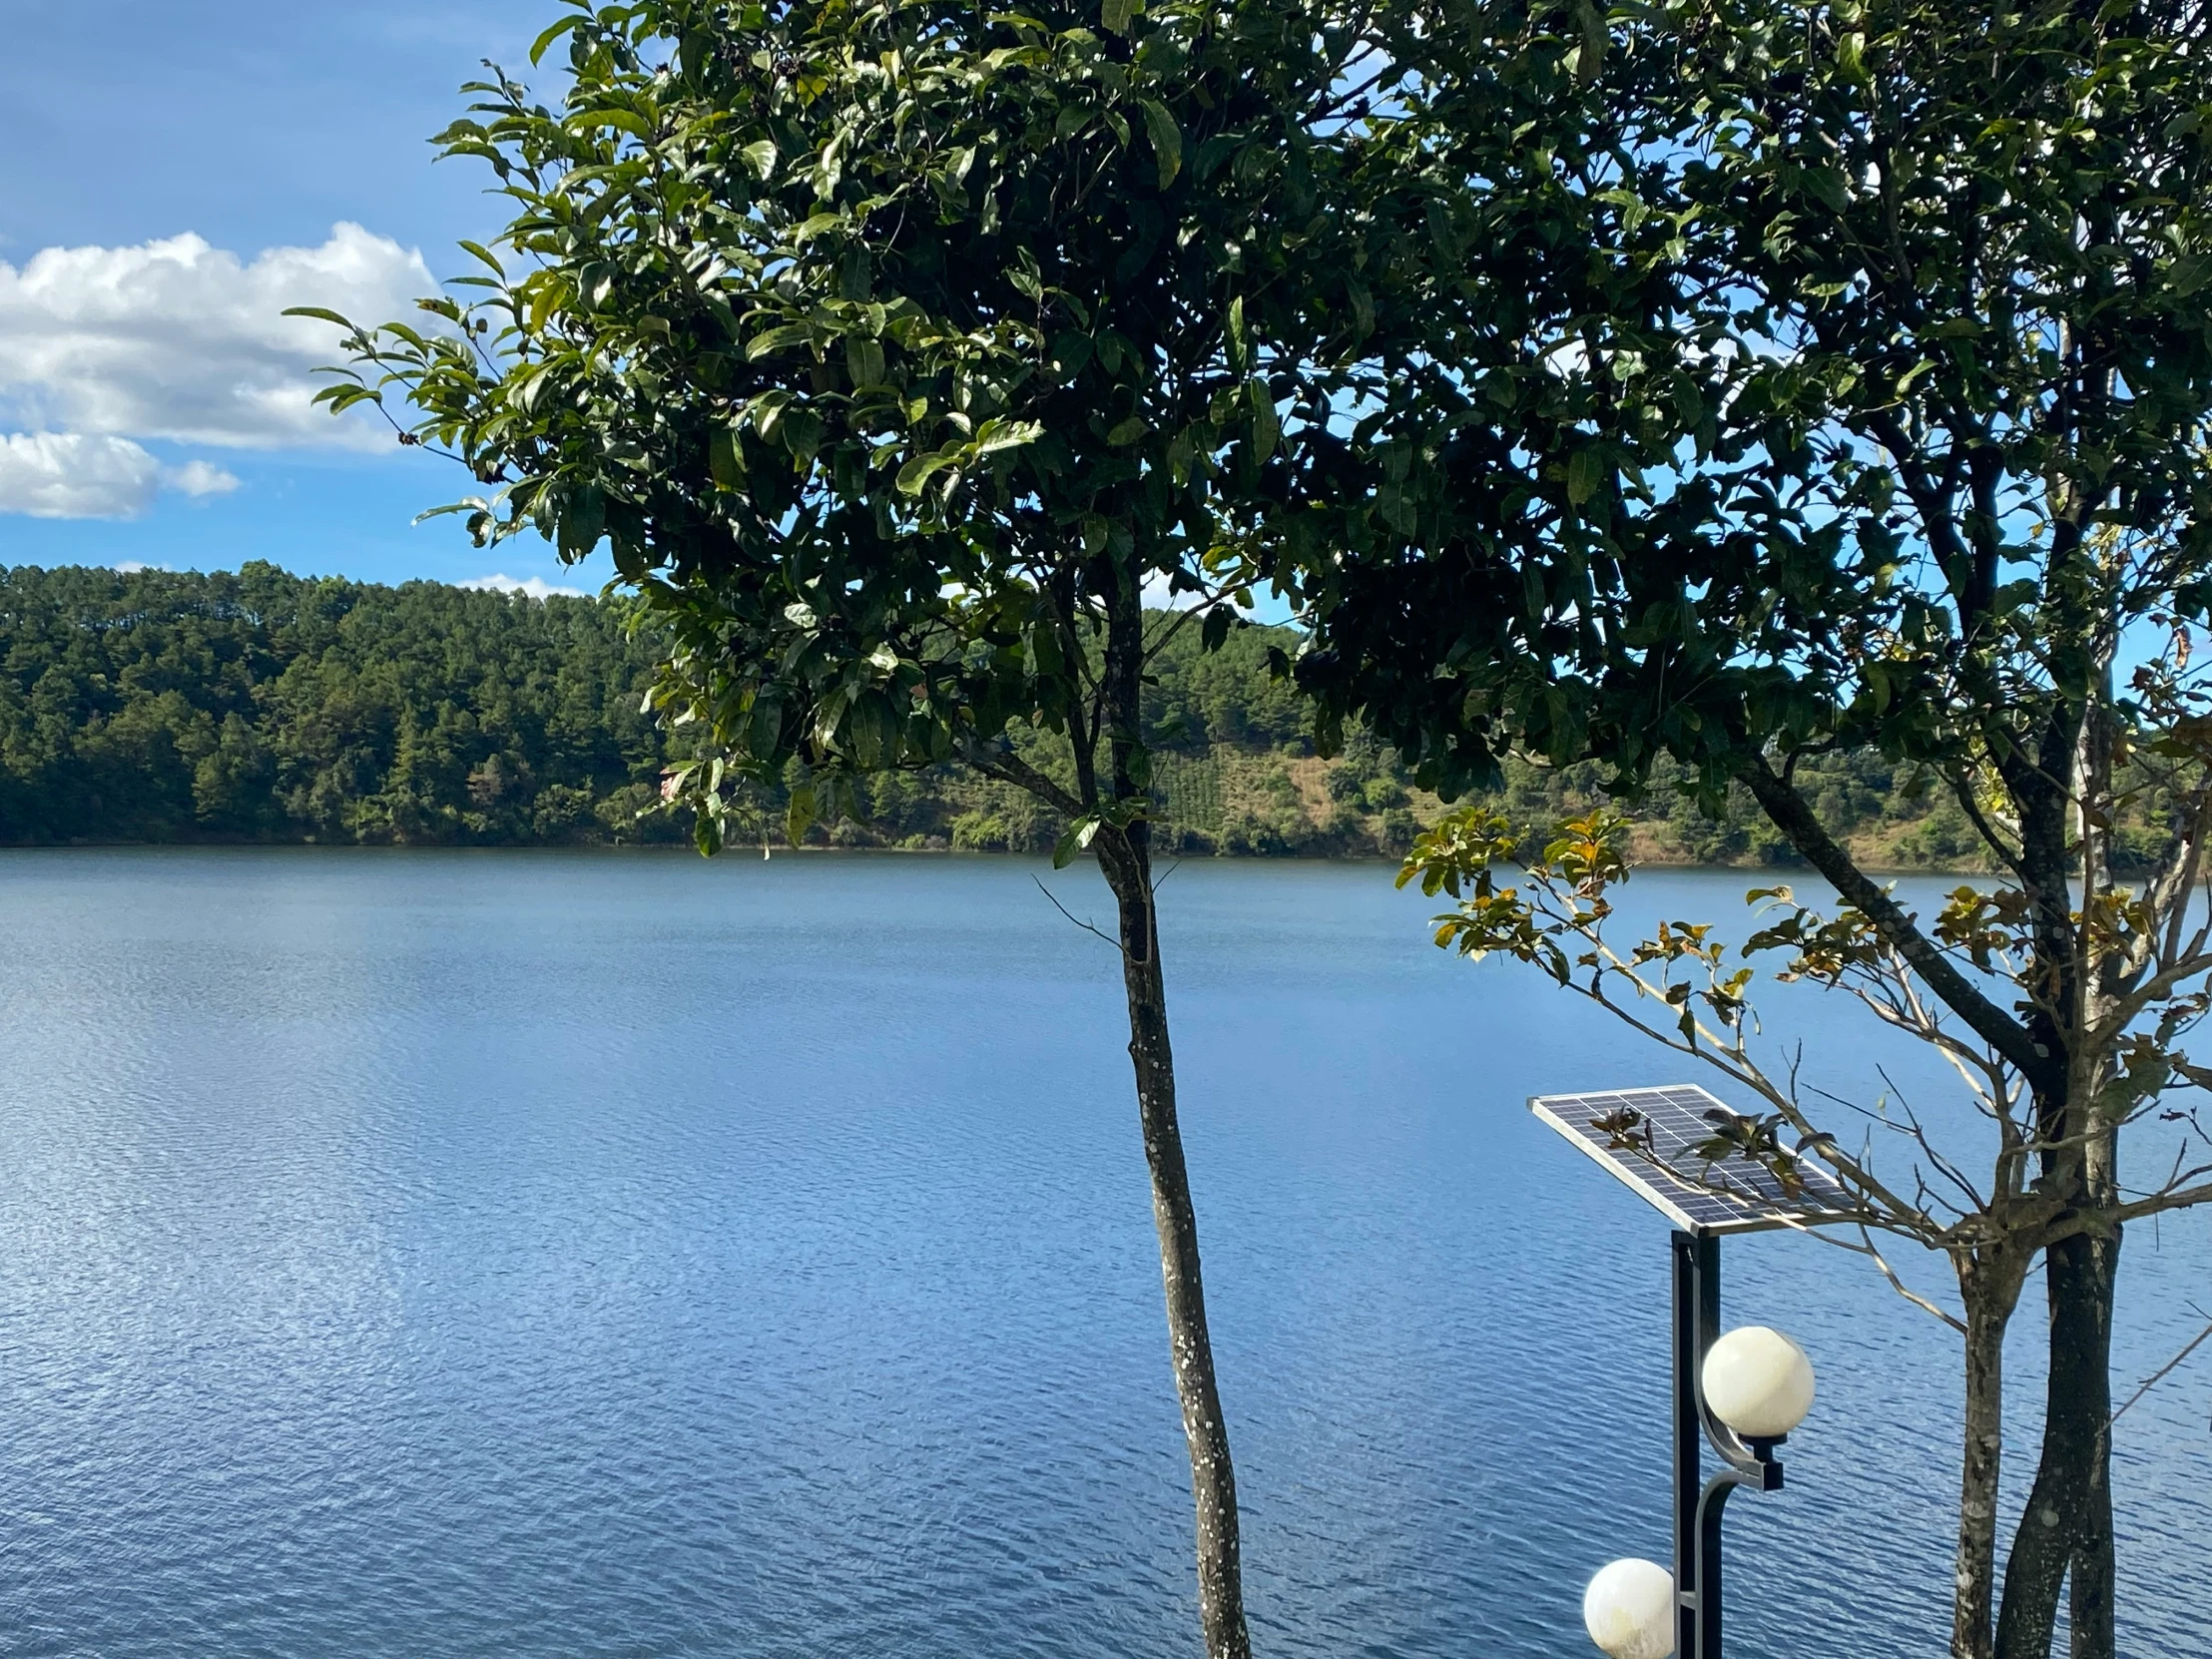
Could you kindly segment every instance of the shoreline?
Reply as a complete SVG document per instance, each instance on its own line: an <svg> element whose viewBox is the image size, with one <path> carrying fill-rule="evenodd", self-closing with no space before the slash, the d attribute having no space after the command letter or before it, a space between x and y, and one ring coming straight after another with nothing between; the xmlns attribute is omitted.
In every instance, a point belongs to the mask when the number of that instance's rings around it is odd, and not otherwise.
<svg viewBox="0 0 2212 1659"><path fill-rule="evenodd" d="M430 853L509 853L579 855L679 855L702 858L689 841L477 842L392 842L215 839L163 841L96 840L0 842L0 855L78 851L302 851L397 854ZM984 860L1009 859L1049 863L1048 852L942 846L787 844L773 841L766 849L770 857L937 857ZM1260 865L1366 865L1395 869L1399 861L1384 854L1227 853L1157 851L1155 861ZM1664 858L1644 858L1632 860L1632 869L1820 878L1810 865L1747 861L1702 862ZM1868 874L1895 877L1973 877L1993 874L1988 869L1950 865L1869 865ZM756 842L731 842L718 857L749 859L758 847Z"/></svg>

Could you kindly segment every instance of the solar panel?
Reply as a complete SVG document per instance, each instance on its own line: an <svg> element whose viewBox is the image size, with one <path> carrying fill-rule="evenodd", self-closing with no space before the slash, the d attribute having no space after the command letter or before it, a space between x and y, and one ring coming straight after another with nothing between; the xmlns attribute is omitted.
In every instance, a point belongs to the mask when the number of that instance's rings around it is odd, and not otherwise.
<svg viewBox="0 0 2212 1659"><path fill-rule="evenodd" d="M1672 1086L1537 1097L1529 1102L1532 1111L1683 1229L1694 1234L1736 1233L1844 1220L1857 1209L1844 1188L1811 1157L1792 1157L1789 1180L1726 1141L1758 1139L1760 1127L1696 1085Z"/></svg>

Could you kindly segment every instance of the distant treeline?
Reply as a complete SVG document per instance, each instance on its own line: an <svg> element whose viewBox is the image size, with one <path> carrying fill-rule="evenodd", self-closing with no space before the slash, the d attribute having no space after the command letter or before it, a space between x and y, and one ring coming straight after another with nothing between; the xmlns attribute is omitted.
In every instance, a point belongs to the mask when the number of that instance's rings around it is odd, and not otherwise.
<svg viewBox="0 0 2212 1659"><path fill-rule="evenodd" d="M0 575L0 829L7 841L330 840L542 843L630 834L637 813L655 800L663 742L639 706L648 660L613 608L585 599L531 600L420 582L394 588L294 576L258 561L231 575L18 568Z"/></svg>
<svg viewBox="0 0 2212 1659"><path fill-rule="evenodd" d="M296 577L259 561L232 575L73 568L0 570L0 840L9 843L222 841L495 844L684 840L690 826L654 810L670 741L640 709L657 642L631 634L620 602L473 591L421 581L395 587ZM1313 754L1306 708L1269 660L1295 636L1254 627L1208 655L1185 629L1159 658L1146 712L1160 756L1161 837L1175 851L1374 856L1398 852L1440 805L1415 789L1389 752L1356 732L1333 761ZM1044 850L1061 829L1025 795L949 771L881 779L861 790L851 815L817 833L838 844ZM1841 755L1818 762L1817 807L1830 828L1893 866L1956 866L1972 845L1961 811L1873 755ZM1664 772L1634 814L1642 856L1682 862L1788 862L1787 850L1745 800L1708 821ZM1594 775L1512 767L1504 804L1516 817L1550 821L1601 801ZM1049 766L1049 739L1023 744Z"/></svg>

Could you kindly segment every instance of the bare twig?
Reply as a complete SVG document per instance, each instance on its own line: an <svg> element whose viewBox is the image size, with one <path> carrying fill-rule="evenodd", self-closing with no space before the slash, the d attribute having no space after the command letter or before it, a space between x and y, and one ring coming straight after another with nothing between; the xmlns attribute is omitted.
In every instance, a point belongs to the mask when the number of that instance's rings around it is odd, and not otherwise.
<svg viewBox="0 0 2212 1659"><path fill-rule="evenodd" d="M2150 1388L2179 1367L2199 1347L2212 1338L2212 1322L2168 1363L2144 1382L2126 1401L2113 1411L2109 1420L2114 1421L2148 1392ZM2191 1304L2192 1311L2202 1316L2205 1311Z"/></svg>
<svg viewBox="0 0 2212 1659"><path fill-rule="evenodd" d="M1032 876L1033 881L1063 917L1080 929L1090 933L1107 943L1126 956L1127 950L1116 937L1108 934L1093 923L1075 916L1038 877Z"/></svg>
<svg viewBox="0 0 2212 1659"><path fill-rule="evenodd" d="M1805 1230L1825 1243L1870 1257L1895 1292L1915 1306L1930 1314L1962 1336L1967 1335L1964 1322L1907 1286L1874 1240L1867 1226L1863 1223L1860 1228L1863 1243L1856 1246L1847 1241L1813 1229Z"/></svg>

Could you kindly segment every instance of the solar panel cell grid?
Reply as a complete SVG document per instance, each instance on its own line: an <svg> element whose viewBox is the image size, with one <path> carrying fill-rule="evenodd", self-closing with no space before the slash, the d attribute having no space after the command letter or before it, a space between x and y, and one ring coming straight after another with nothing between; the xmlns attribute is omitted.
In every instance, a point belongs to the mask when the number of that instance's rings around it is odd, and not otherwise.
<svg viewBox="0 0 2212 1659"><path fill-rule="evenodd" d="M1691 1084L1540 1097L1529 1102L1534 1112L1681 1227L1696 1234L1740 1232L1839 1220L1852 1209L1847 1193L1827 1171L1806 1157L1793 1160L1794 1192L1773 1169L1737 1154L1715 1160L1699 1149L1723 1131L1746 1121L1705 1090Z"/></svg>

